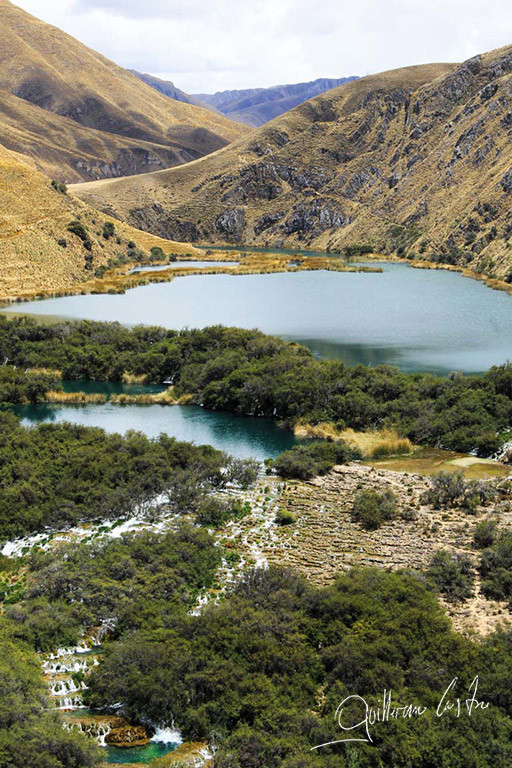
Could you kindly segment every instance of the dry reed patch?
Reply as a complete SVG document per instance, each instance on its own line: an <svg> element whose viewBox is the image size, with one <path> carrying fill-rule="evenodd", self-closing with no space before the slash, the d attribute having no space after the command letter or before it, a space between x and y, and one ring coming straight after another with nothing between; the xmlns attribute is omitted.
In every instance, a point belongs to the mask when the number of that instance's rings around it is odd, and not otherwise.
<svg viewBox="0 0 512 768"><path fill-rule="evenodd" d="M59 391L48 391L45 396L46 402L58 404L88 404L90 403L101 404L105 403L107 399L105 394L99 393L69 392Z"/></svg>
<svg viewBox="0 0 512 768"><path fill-rule="evenodd" d="M402 437L395 431L390 429L384 430L374 430L366 432L357 432L353 429L337 430L332 422L322 422L316 425L301 423L297 424L294 430L294 434L298 437L319 439L345 443L360 452L364 459L379 458L413 453L414 447L410 440Z"/></svg>

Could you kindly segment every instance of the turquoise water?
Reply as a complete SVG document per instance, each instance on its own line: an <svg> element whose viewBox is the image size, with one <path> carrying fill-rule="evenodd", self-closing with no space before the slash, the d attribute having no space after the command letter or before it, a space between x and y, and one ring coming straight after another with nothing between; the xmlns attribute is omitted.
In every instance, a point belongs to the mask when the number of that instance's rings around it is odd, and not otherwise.
<svg viewBox="0 0 512 768"><path fill-rule="evenodd" d="M322 271L257 275L207 275L185 276L171 282L138 287L122 295L80 295L13 305L5 311L32 313L41 318L88 318L98 320L117 320L126 324L158 324L169 328L200 327L215 324L253 328L305 343L318 356L340 359L350 364L391 363L408 372L429 370L443 375L455 369L470 373L481 372L512 357L512 304L509 294L492 290L479 281L468 279L457 273L440 270L416 270L405 264L383 263L383 273L343 273Z"/></svg>
<svg viewBox="0 0 512 768"><path fill-rule="evenodd" d="M13 409L22 419L22 424L29 425L46 422L55 423L67 422L100 427L111 433L116 432L123 433L128 430L138 430L150 437L155 437L164 432L181 440L202 444L208 444L240 458L255 458L260 461L275 456L293 446L296 441L292 432L278 428L273 420L206 410L196 406L118 405L107 403L84 405L50 405L44 404L20 406Z"/></svg>
<svg viewBox="0 0 512 768"><path fill-rule="evenodd" d="M143 764L147 764L156 758L161 757L176 749L179 744L165 744L161 742L150 742L150 744L141 747L123 748L119 748L108 746L105 749L105 758L108 763L117 764L132 764L136 763Z"/></svg>

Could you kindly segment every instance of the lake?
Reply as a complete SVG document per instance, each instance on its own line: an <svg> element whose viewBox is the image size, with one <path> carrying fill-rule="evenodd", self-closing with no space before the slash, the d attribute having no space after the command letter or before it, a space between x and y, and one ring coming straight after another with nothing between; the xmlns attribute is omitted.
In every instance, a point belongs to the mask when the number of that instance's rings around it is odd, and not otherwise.
<svg viewBox="0 0 512 768"><path fill-rule="evenodd" d="M490 289L481 282L465 278L458 273L441 270L414 269L402 263L382 263L383 273L298 272L258 275L196 275L180 277L171 282L138 287L120 295L79 295L12 305L4 311L37 315L42 319L85 318L97 320L116 320L126 324L155 324L177 329L217 324L254 328L304 343L318 356L340 359L351 365L359 363L370 365L389 363L409 372L429 370L442 375L454 370L470 373L481 372L512 357L512 302L508 294Z"/></svg>
<svg viewBox="0 0 512 768"><path fill-rule="evenodd" d="M59 423L67 422L104 428L107 432L123 433L128 430L140 430L150 437L155 437L164 432L180 440L209 445L241 458L255 458L262 461L292 447L297 441L292 432L279 428L273 420L206 410L198 406L124 405L115 405L108 402L104 404L72 405L50 405L44 404L19 406L12 409L21 417L23 425L32 425L45 422Z"/></svg>

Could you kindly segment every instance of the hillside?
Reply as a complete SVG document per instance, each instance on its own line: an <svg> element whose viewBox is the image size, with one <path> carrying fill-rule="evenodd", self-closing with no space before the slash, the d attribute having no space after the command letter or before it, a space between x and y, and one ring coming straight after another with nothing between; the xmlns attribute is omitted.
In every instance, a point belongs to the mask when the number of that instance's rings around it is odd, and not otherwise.
<svg viewBox="0 0 512 768"><path fill-rule="evenodd" d="M193 104L204 108L208 106L207 104L177 88L173 82L156 77L147 73L142 73L135 70L128 70L134 75L154 89L168 97L184 103Z"/></svg>
<svg viewBox="0 0 512 768"><path fill-rule="evenodd" d="M343 84L357 79L357 77L347 77L338 79L320 78L313 81L295 84L281 85L265 88L220 91L213 94L195 94L196 99L230 118L254 127L258 127L311 98L326 91Z"/></svg>
<svg viewBox="0 0 512 768"><path fill-rule="evenodd" d="M53 188L48 178L38 171L29 159L11 152L0 145L0 300L32 295L45 291L71 291L78 285L93 278L94 270L122 254L128 254L133 245L146 253L153 246L161 246L165 252L188 253L194 248L177 243L166 242L115 221L115 235L106 239L103 235L103 226L107 218L71 195ZM89 241L89 246L67 229L74 220L85 226Z"/></svg>
<svg viewBox="0 0 512 768"><path fill-rule="evenodd" d="M124 175L173 166L203 156L242 136L247 129L210 110L168 99L133 75L61 31L39 20L5 0L0 0L0 46L2 61L0 72L0 141L12 151L29 152L39 168L68 181Z"/></svg>
<svg viewBox="0 0 512 768"><path fill-rule="evenodd" d="M357 80L313 99L256 131L251 137L188 166L131 180L81 187L77 192L85 199L114 210L146 229L181 240L311 247L338 250L353 244L369 243L376 251L440 260L463 265L508 280L511 270L509 237L512 232L511 198L512 186L512 46L475 57L460 65L444 64L406 68Z"/></svg>

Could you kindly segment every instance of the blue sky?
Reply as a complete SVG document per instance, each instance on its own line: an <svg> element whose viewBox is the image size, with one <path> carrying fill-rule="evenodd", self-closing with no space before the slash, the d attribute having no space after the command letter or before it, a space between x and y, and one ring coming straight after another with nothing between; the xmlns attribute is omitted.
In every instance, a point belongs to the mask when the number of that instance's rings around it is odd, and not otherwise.
<svg viewBox="0 0 512 768"><path fill-rule="evenodd" d="M327 0L161 0L17 0L16 5L61 28L125 67L139 69L174 81L177 86L191 93L298 82L323 77L340 77L354 74L363 75L410 64L434 61L460 61L480 52L512 43L512 4L508 0Z"/></svg>

